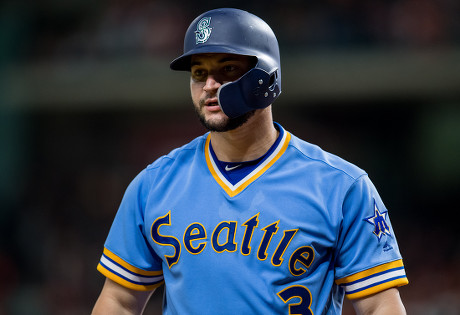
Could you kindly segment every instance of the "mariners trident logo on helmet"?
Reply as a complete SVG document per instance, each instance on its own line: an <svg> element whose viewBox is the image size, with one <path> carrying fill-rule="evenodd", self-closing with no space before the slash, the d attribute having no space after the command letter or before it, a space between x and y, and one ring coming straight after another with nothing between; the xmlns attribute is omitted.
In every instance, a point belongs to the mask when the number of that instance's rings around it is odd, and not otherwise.
<svg viewBox="0 0 460 315"><path fill-rule="evenodd" d="M196 44L205 43L209 38L211 34L212 28L209 27L211 21L211 17L204 17L198 22L197 26L197 30L195 31L196 37Z"/></svg>

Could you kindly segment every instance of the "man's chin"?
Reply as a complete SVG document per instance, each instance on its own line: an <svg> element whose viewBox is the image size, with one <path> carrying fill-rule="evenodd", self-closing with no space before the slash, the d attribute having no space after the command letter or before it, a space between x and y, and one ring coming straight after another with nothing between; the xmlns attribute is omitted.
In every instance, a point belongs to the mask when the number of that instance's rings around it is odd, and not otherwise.
<svg viewBox="0 0 460 315"><path fill-rule="evenodd" d="M234 118L225 117L219 120L215 119L207 119L203 113L196 111L201 122L204 127L208 130L212 132L224 132L234 130L246 123L254 114L255 110L249 112L238 117Z"/></svg>

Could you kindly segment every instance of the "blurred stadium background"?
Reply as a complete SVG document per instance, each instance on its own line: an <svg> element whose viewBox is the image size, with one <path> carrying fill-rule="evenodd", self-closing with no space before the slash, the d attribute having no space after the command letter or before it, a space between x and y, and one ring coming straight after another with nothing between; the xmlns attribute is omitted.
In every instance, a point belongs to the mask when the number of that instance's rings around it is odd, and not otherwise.
<svg viewBox="0 0 460 315"><path fill-rule="evenodd" d="M278 0L215 1L211 3L195 1L90 0L3 0L0 7L0 314L89 314L105 279L95 270L105 238L125 188L134 176L155 158L205 132L195 118L189 96L187 74L169 71L169 61L181 52L184 32L193 18L203 11L218 7L237 7L258 14L271 25L280 40L283 66L283 93L274 106L275 119L295 134L349 160L368 171L390 211L410 281L400 292L410 314L460 314L460 231L459 227L460 159L460 3L456 0L336 0L320 1ZM147 314L157 314L162 295L158 292L149 304ZM348 301L344 313L351 314Z"/></svg>

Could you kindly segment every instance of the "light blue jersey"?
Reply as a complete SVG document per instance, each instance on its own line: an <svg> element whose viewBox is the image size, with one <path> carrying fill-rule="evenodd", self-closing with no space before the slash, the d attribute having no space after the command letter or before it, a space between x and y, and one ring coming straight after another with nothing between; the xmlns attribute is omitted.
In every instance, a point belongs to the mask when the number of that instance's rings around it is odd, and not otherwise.
<svg viewBox="0 0 460 315"><path fill-rule="evenodd" d="M281 129L281 139L266 158L249 174L234 184L230 183L219 168L210 151L210 134L206 134L160 158L140 173L128 187L107 239L98 270L111 279L129 288L140 290L151 290L165 283L164 314L217 314L221 315L272 314L340 314L344 295L354 299L408 283L394 233L385 207L366 173L357 167L306 142Z"/></svg>

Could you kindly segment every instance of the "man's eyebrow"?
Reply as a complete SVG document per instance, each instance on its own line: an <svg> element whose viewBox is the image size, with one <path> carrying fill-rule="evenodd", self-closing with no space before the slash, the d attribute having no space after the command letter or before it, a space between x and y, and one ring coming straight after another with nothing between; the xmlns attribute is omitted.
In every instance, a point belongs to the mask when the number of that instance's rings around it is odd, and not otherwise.
<svg viewBox="0 0 460 315"><path fill-rule="evenodd" d="M197 65L201 65L202 63L199 61L191 61L190 67L192 67Z"/></svg>

